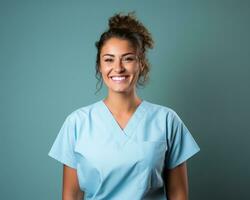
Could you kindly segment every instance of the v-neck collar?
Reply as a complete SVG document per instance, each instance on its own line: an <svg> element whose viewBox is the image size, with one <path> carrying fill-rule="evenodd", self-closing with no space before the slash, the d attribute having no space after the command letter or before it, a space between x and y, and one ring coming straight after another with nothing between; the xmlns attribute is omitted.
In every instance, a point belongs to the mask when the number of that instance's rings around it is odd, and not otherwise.
<svg viewBox="0 0 250 200"><path fill-rule="evenodd" d="M139 122L142 118L143 117L146 110L144 104L146 103L145 100L142 100L140 104L139 104L134 112L131 116L123 129L121 128L119 124L116 120L114 116L109 109L102 99L102 100L99 101L107 117L107 120L111 122L112 127L114 127L116 131L118 131L122 137L131 137L132 135L135 131L136 126L140 123ZM109 123L108 121L107 123Z"/></svg>

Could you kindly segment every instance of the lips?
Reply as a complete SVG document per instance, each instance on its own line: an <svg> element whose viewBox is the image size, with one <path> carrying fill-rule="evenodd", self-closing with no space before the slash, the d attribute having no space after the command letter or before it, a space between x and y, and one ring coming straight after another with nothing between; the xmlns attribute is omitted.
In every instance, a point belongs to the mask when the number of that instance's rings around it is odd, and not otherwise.
<svg viewBox="0 0 250 200"><path fill-rule="evenodd" d="M129 77L125 75L123 76L113 76L109 77L114 81L117 82L121 82L127 79Z"/></svg>
<svg viewBox="0 0 250 200"><path fill-rule="evenodd" d="M111 76L112 80L122 81L120 80L125 80L126 77L125 76L123 77L112 77Z"/></svg>

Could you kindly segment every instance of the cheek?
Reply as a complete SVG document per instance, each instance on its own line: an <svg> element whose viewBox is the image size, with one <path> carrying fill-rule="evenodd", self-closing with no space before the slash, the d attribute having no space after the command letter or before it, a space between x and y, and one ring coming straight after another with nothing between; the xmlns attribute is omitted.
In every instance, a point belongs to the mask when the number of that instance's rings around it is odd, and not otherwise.
<svg viewBox="0 0 250 200"><path fill-rule="evenodd" d="M130 71L131 74L135 74L133 75L137 77L138 75L139 77L140 70L139 66L135 66L131 68Z"/></svg>
<svg viewBox="0 0 250 200"><path fill-rule="evenodd" d="M100 66L100 72L102 75L103 76L107 75L110 71L110 68L108 67L104 67Z"/></svg>

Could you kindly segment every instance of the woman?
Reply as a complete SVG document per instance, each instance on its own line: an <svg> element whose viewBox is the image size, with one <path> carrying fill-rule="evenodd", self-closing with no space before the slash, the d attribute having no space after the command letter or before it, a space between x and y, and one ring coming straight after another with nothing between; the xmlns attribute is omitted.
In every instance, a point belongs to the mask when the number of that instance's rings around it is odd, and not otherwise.
<svg viewBox="0 0 250 200"><path fill-rule="evenodd" d="M133 13L128 13L128 15L116 14L109 19L109 29L102 34L96 45L97 49L96 70L96 76L108 87L108 93L106 98L87 106L78 109L68 115L48 155L63 163L63 200L85 199L106 200L125 200L129 199L138 200L144 199L151 200L157 199L180 200L188 200L188 182L186 160L197 153L200 149L188 130L175 111L167 107L151 103L140 98L136 92L136 87L145 84L148 79L149 65L146 56L147 49L153 47L153 41L151 35L142 23L138 21Z"/></svg>

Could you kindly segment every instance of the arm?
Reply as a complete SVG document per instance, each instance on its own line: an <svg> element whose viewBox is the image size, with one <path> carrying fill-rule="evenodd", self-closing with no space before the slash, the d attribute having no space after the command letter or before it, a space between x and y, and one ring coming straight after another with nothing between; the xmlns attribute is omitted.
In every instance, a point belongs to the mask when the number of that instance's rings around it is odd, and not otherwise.
<svg viewBox="0 0 250 200"><path fill-rule="evenodd" d="M62 196L62 200L82 200L84 195L84 194L80 189L78 181L77 174L76 170L72 168L65 165L63 165L63 187Z"/></svg>
<svg viewBox="0 0 250 200"><path fill-rule="evenodd" d="M188 184L187 169L186 162L183 163L172 169L168 169L166 173L165 181L166 183L166 193L169 200L188 200Z"/></svg>

